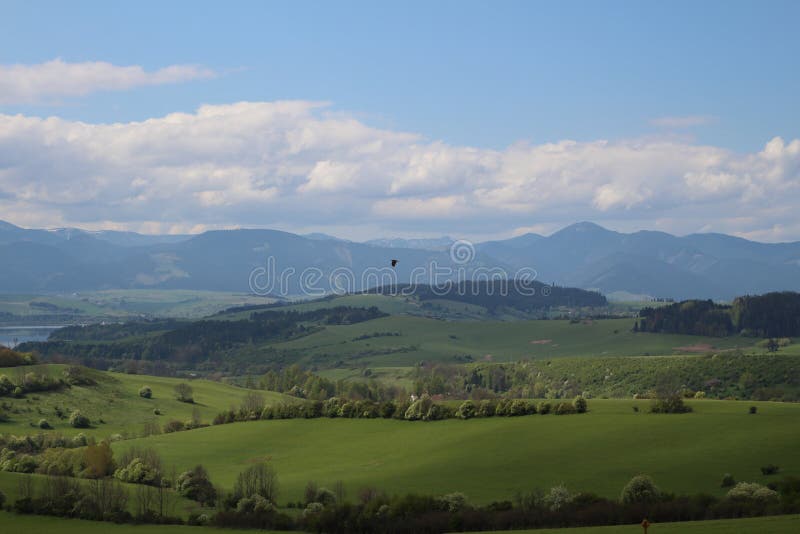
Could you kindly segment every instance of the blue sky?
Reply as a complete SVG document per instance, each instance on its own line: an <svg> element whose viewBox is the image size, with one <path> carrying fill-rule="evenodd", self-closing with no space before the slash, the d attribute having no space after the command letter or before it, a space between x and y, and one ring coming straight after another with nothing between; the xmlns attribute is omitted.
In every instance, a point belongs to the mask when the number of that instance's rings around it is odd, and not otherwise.
<svg viewBox="0 0 800 534"><path fill-rule="evenodd" d="M68 123L131 123L179 112L194 114L200 106L250 102L300 101L330 103L318 113L389 132L414 133L415 142L503 152L523 142L533 147L570 140L585 144L599 141L649 143L654 140L724 151L733 162L710 169L678 169L674 179L689 181L708 171L716 176L740 173L741 160L761 152L777 136L788 146L799 136L800 53L800 2L532 2L428 2L113 2L5 2L0 20L0 65L37 66L58 58L67 65L101 61L117 66L139 66L148 73L174 65L193 65L214 74L190 77L178 83L132 83L123 90L91 89L80 95L54 93L43 99L0 98L0 114L30 118L56 116ZM707 218L697 215L711 201L702 195L690 195L696 211L686 213L685 201L659 205L659 188L647 185L653 171L644 168L637 184L626 182L603 196L601 189L610 184L597 177L591 202L562 200L513 217L497 217L466 232L505 235L529 229L547 231L571 220L593 219L623 229L646 226L680 232L720 230L763 239L800 239L800 220L787 220L788 206L776 220L753 215L752 190L736 217L713 210ZM388 233L459 233L457 216L436 224L371 218L363 225L330 213L333 220L315 219L307 224L285 215L263 219L220 214L193 217L186 211L165 222L167 229L266 224L298 230L336 228L355 237L353 226L368 227L363 236ZM106 215L81 219L56 202L37 205L41 215L21 217L20 224L115 224L139 230L154 229L157 216L133 216L116 221ZM418 197L418 202L434 201L434 211L455 206L477 181ZM389 185L378 201L397 200L411 207L414 191L404 191ZM797 183L795 153L788 149L783 186ZM6 206L7 213L19 213L32 196L16 195L16 204ZM12 183L0 184L0 200L13 194ZM640 191L621 200L619 187ZM730 201L729 191L713 202ZM450 210L467 217L473 210Z"/></svg>

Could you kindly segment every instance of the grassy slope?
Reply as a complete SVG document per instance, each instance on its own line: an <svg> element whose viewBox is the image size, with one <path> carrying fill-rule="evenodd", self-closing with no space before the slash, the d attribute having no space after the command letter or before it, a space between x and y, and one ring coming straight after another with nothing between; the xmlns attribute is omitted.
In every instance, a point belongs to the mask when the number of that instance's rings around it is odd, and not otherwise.
<svg viewBox="0 0 800 534"><path fill-rule="evenodd" d="M23 516L0 511L0 525L25 534L48 534L55 532L66 534L76 533L85 534L218 534L233 532L229 529L221 529L202 527L147 525L118 525L107 523L36 516ZM787 515L770 517L694 522L653 524L650 529L650 534L669 533L694 534L726 534L734 532L738 534L790 534L800 530L800 515ZM642 532L640 525L623 525L606 527L590 527L567 529L546 529L523 531L502 531L514 534L633 534ZM235 532L254 532L256 531L236 530ZM257 531L264 534L270 534L266 531Z"/></svg>
<svg viewBox="0 0 800 534"><path fill-rule="evenodd" d="M173 389L176 384L186 381L181 379L113 373L91 372L98 379L98 385L89 387L74 387L55 392L32 393L21 399L4 397L2 401L12 404L11 422L0 423L0 433L15 434L31 434L39 430L30 426L45 418L58 431L68 435L73 435L81 432L103 438L115 433L141 434L145 421L156 420L162 425L171 419L186 420L190 418L195 407L199 410L202 420L209 423L217 413L232 406L238 406L243 398L250 390L207 380L193 380L189 382L194 392L195 404L182 403L174 399ZM67 414L76 408L92 419L93 429L72 429L66 419L60 420L54 412L57 405ZM60 365L38 365L13 368L0 368L0 373L15 377L17 373L37 372L59 375L64 367ZM294 399L274 392L257 391L270 403ZM141 398L137 391L144 385L150 386L154 394L152 399ZM163 414L156 417L153 413L155 407ZM101 418L106 423L98 423Z"/></svg>
<svg viewBox="0 0 800 534"><path fill-rule="evenodd" d="M648 532L652 534L670 533L691 534L789 534L800 532L800 515L786 515L769 517L688 522L652 524ZM547 529L488 532L484 534L500 534L500 532L514 534L634 534L643 532L639 524L601 527L590 527L563 529Z"/></svg>
<svg viewBox="0 0 800 534"><path fill-rule="evenodd" d="M352 496L360 487L373 486L392 492L421 491L438 494L463 490L474 503L511 498L515 490L545 489L564 481L573 490L593 491L613 498L635 473L648 473L668 491L720 493L719 480L728 471L738 480L766 482L758 467L771 462L780 465L782 473L800 475L800 458L795 452L800 439L800 405L725 401L694 401L695 413L683 415L655 415L632 412L634 403L646 407L645 401L593 400L590 414L574 416L538 416L415 423L389 420L291 420L242 423L117 443L116 450L133 445L152 445L166 461L182 469L201 463L209 469L213 482L231 488L238 472L255 461L274 460L283 490L281 500L298 500L306 482L312 479L325 486L341 479ZM759 405L759 415L747 415L749 404Z"/></svg>
<svg viewBox="0 0 800 534"><path fill-rule="evenodd" d="M55 532L62 534L159 534L216 534L236 532L258 532L262 534L268 534L275 531L236 530L207 527L200 527L165 525L119 525L111 523L58 518L54 517L19 515L0 511L0 526L19 532L27 534L51 534Z"/></svg>
<svg viewBox="0 0 800 534"><path fill-rule="evenodd" d="M337 360L359 359L362 363L375 366L407 366L423 360L454 361L455 356L469 354L476 360L511 361L523 358L544 358L570 356L628 356L657 354L666 355L681 352L680 348L704 343L719 349L751 346L756 340L736 337L722 338L660 334L631 333L632 319L604 320L575 324L562 320L540 320L507 322L493 321L443 321L427 318L404 316L392 316L352 325L328 326L323 331L298 339L273 345L278 349L293 350L317 364L331 364ZM400 336L378 337L355 341L356 337L375 332L400 332ZM402 352L387 353L404 347L409 350Z"/></svg>

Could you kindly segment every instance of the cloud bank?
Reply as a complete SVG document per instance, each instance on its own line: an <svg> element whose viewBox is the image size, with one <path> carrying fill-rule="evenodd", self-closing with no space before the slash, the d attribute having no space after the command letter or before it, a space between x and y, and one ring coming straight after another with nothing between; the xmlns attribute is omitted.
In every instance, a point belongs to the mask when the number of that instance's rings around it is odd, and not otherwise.
<svg viewBox="0 0 800 534"><path fill-rule="evenodd" d="M527 228L553 228L579 220L593 220L619 229L656 228L674 232L723 231L766 240L800 239L800 140L786 141L776 136L755 153L736 153L719 147L656 139L580 142L567 140L543 144L519 143L500 150L451 145L412 133L373 128L345 113L330 113L326 104L302 101L276 101L203 106L193 113L176 113L138 123L90 124L54 118L0 115L0 218L28 226L57 225L122 228L143 231L191 231L214 227L269 226L292 230L332 228L356 238L383 234L428 235L441 233L465 236L504 235Z"/></svg>
<svg viewBox="0 0 800 534"><path fill-rule="evenodd" d="M0 105L50 103L64 97L77 97L100 91L116 91L130 89L134 87L171 84L192 80L215 77L215 73L207 68L191 65L173 65L154 71L146 71L140 66L119 66L104 62L92 62L70 63L57 59L43 63L31 65L18 64L12 65L0 65Z"/></svg>

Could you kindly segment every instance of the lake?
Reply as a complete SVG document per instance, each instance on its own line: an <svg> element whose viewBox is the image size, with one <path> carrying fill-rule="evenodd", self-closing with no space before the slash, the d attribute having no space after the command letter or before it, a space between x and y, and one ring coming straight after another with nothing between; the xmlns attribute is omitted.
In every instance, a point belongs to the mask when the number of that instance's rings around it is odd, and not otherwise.
<svg viewBox="0 0 800 534"><path fill-rule="evenodd" d="M15 344L15 339L17 344L29 341L46 341L50 333L62 327L59 326L26 326L0 326L0 344L12 348Z"/></svg>

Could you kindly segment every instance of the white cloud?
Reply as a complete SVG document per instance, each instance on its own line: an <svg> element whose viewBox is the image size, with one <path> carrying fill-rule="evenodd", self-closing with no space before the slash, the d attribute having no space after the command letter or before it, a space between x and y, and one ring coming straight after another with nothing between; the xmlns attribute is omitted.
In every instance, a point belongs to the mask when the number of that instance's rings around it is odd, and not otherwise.
<svg viewBox="0 0 800 534"><path fill-rule="evenodd" d="M518 143L500 151L451 145L440 141L426 142L420 135L373 128L343 113L330 113L324 103L297 101L277 101L200 107L195 113L177 113L140 122L91 124L54 118L0 115L0 219L31 226L81 226L96 228L104 224L136 230L268 226L300 230L337 228L348 237L369 233L481 236L509 234L516 228L552 228L578 220L594 220L621 229L649 227L682 234L709 229L769 239L799 239L800 218L794 208L800 204L800 140L771 139L760 152L744 153L677 140L563 141L538 145Z"/></svg>
<svg viewBox="0 0 800 534"><path fill-rule="evenodd" d="M77 97L100 91L125 90L140 86L171 84L197 79L210 78L216 76L212 70L197 65L173 65L153 71L146 71L140 66L119 66L104 62L90 62L70 63L57 59L43 63L30 65L21 64L0 65L0 104L21 104L50 103L64 97Z"/></svg>
<svg viewBox="0 0 800 534"><path fill-rule="evenodd" d="M686 116L665 116L656 118L651 120L650 124L658 127L672 129L681 129L708 125L716 121L716 117L709 115L690 115Z"/></svg>

